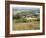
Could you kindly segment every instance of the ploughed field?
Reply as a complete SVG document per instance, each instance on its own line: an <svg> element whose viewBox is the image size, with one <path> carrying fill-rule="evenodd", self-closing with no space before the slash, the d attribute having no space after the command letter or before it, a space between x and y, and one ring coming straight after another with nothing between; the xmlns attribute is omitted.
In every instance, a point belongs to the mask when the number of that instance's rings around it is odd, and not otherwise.
<svg viewBox="0 0 46 38"><path fill-rule="evenodd" d="M40 21L34 21L34 20L30 22L22 22L16 23L16 20L14 18L13 23L13 30L39 30L40 28Z"/></svg>

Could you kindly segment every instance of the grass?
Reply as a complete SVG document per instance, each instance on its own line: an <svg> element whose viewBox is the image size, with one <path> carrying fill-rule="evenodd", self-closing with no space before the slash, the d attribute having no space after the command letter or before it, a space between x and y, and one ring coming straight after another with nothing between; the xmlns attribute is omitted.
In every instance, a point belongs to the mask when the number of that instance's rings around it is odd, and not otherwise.
<svg viewBox="0 0 46 38"><path fill-rule="evenodd" d="M17 24L15 18L13 21L13 30L36 30L40 29L40 22L38 21L31 20L33 21L29 22L24 23L26 22L22 23L24 22L18 23Z"/></svg>

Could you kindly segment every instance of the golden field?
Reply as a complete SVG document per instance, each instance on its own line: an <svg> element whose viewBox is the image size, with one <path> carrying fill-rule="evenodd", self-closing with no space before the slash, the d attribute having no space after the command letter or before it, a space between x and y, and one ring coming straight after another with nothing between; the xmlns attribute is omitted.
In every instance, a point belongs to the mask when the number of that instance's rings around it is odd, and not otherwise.
<svg viewBox="0 0 46 38"><path fill-rule="evenodd" d="M14 18L13 23L13 30L36 30L40 29L40 22L39 21L35 21L31 20L33 21L26 23L16 23L16 20Z"/></svg>

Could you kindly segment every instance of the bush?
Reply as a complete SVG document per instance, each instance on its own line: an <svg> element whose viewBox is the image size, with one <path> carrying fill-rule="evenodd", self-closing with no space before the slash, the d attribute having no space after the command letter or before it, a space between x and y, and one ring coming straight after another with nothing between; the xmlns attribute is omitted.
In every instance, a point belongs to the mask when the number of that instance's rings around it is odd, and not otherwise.
<svg viewBox="0 0 46 38"><path fill-rule="evenodd" d="M27 22L27 20L25 19L23 19L23 22Z"/></svg>
<svg viewBox="0 0 46 38"><path fill-rule="evenodd" d="M31 20L30 21L31 23Z"/></svg>
<svg viewBox="0 0 46 38"><path fill-rule="evenodd" d="M21 19L16 19L16 21L17 23L22 22L24 21Z"/></svg>
<svg viewBox="0 0 46 38"><path fill-rule="evenodd" d="M20 18L22 19L16 19L16 23L22 22L20 23L25 22L26 23L27 22L31 22L31 20L28 20L24 18Z"/></svg>
<svg viewBox="0 0 46 38"><path fill-rule="evenodd" d="M37 21L40 21L40 18L38 18Z"/></svg>

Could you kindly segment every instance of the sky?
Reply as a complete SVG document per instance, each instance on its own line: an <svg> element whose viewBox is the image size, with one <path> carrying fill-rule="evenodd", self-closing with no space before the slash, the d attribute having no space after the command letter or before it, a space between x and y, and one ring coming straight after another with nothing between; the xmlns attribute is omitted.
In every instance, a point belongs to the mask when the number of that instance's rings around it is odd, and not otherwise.
<svg viewBox="0 0 46 38"><path fill-rule="evenodd" d="M13 11L14 16L17 12L22 12L20 11L15 11L16 9L21 10L39 10L41 8L37 8L25 7L13 7L14 10Z"/></svg>
<svg viewBox="0 0 46 38"><path fill-rule="evenodd" d="M27 7L13 7L13 9L20 9L18 10L26 9L30 9L34 10L35 9L40 9L38 8Z"/></svg>

